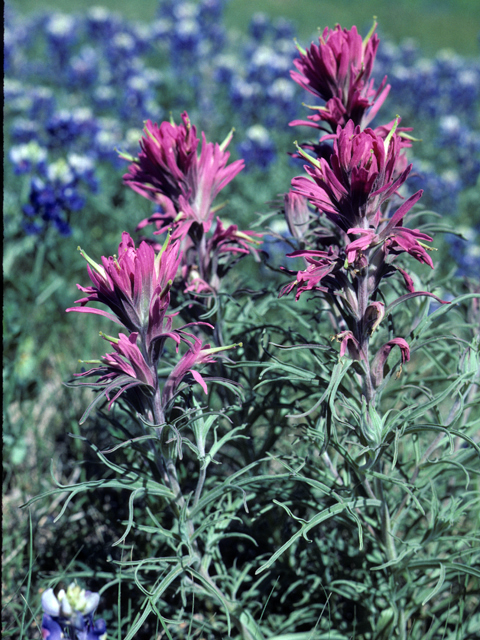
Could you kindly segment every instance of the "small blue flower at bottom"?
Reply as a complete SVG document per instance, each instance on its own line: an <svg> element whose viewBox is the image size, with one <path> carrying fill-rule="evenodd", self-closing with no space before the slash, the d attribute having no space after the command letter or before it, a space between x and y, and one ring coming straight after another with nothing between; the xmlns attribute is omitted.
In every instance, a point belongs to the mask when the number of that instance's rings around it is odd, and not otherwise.
<svg viewBox="0 0 480 640"><path fill-rule="evenodd" d="M61 589L56 596L52 588L46 590L42 596L42 607L44 611L42 622L42 640L61 640L69 638L79 640L106 640L107 636L105 620L101 619L94 621L93 616L99 602L100 597L98 593L86 591L73 583L66 590Z"/></svg>

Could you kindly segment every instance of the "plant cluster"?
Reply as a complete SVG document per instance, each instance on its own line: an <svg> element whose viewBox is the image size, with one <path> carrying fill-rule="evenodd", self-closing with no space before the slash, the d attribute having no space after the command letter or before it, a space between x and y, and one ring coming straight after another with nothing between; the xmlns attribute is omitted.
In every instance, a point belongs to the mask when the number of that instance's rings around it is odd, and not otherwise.
<svg viewBox="0 0 480 640"><path fill-rule="evenodd" d="M90 282L79 272L81 297L67 309L89 335L94 320L108 349L102 357L85 360L69 384L86 402L76 435L85 459L78 476L28 501L29 507L49 498L59 511L52 526L60 526L76 506L80 522L92 518L106 543L89 560L88 548L97 544L96 530L83 537L82 561L52 577L42 596L42 638L104 639L106 633L125 638L203 638L380 640L389 638L474 639L480 630L479 513L479 292L469 280L435 279L434 231L443 227L418 207L424 191L412 187L414 169L407 156L414 140L406 117L375 124L391 91L387 77L374 71L380 43L375 24L364 38L353 28L325 28L308 49L297 45L296 58L281 47L289 25L257 19L252 22L250 46L243 72L217 52L226 46L226 33L217 25L222 2L204 0L197 5L164 2L149 32L125 25L100 10L91 10L81 24L58 16L41 19L61 82L109 97L125 110L118 87L141 87L142 57L159 33L174 78L181 78L179 93L163 79L175 107L184 87L187 103L166 119L148 92L128 110L132 128L149 115L135 143L117 154L125 172L114 196L128 192L129 216L121 221L110 215L111 228L117 227L116 254L103 256L84 229L82 240L93 247L80 250ZM50 150L60 153L67 143L101 139L102 123L90 114L79 124L70 113L50 115L41 139L16 120L26 137L9 152L17 175L30 175L26 234L74 233L67 213L84 188L97 188L97 150L49 163ZM291 168L303 166L303 174L285 178L284 194L265 218L272 226L264 232L245 229L233 185L255 163L272 171L275 152L263 145L267 128L277 128L290 126L313 137L294 146ZM206 133L197 134L196 116L211 132L224 128L226 116L211 109L215 88L231 106L245 134L243 159L229 159L233 130L218 144ZM299 119L295 84L315 98L305 119ZM85 33L108 50L103 57L78 45ZM20 71L25 62L12 45L6 61ZM192 56L216 62L190 66ZM93 620L102 595L102 619ZM272 145L289 138L266 135ZM84 591L77 583L87 581L94 591ZM75 580L62 590L59 579ZM236 197L225 203L224 188ZM36 104L33 89L26 108ZM259 99L265 86L270 99Z"/></svg>

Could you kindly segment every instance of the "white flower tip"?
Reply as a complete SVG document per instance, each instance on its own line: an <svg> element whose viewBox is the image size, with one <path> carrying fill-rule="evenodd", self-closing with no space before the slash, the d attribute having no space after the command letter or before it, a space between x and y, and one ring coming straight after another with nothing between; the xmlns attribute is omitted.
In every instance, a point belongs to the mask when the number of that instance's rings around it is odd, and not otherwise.
<svg viewBox="0 0 480 640"><path fill-rule="evenodd" d="M87 615L95 611L98 606L100 599L100 595L96 592L91 592L87 591L85 594L85 608L83 612L86 616Z"/></svg>
<svg viewBox="0 0 480 640"><path fill-rule="evenodd" d="M53 617L58 617L60 613L60 604L56 596L55 596L53 588L49 588L43 593L41 601L43 610L45 613Z"/></svg>
<svg viewBox="0 0 480 640"><path fill-rule="evenodd" d="M68 599L64 598L61 603L61 614L66 617L70 617L73 613L73 609Z"/></svg>

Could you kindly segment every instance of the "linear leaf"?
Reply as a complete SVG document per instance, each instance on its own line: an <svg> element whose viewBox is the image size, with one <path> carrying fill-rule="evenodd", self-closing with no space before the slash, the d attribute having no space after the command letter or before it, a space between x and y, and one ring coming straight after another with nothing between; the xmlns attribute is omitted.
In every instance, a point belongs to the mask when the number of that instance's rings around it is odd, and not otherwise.
<svg viewBox="0 0 480 640"><path fill-rule="evenodd" d="M433 590L429 593L427 597L423 600L422 605L423 606L435 595L439 592L444 583L446 575L446 571L445 567L443 563L441 563L440 566L440 574L439 579L436 585Z"/></svg>
<svg viewBox="0 0 480 640"><path fill-rule="evenodd" d="M301 527L281 548L277 550L269 560L256 571L256 575L262 572L268 568L301 536L305 537L309 530L323 522L347 510L368 506L377 507L381 507L382 504L380 500L372 499L358 499L351 501L334 505L324 510L315 516L306 524Z"/></svg>

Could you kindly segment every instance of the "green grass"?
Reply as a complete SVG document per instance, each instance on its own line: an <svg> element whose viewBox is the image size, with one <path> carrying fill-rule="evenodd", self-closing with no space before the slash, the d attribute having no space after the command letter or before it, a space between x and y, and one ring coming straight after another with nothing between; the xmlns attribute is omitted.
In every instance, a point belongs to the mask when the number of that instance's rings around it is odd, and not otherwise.
<svg viewBox="0 0 480 640"><path fill-rule="evenodd" d="M291 0L230 0L226 10L226 25L230 27L245 31L253 13L262 11L273 17L284 16L296 23L299 40L308 40L315 32L318 27L332 26L337 23L350 28L354 23L362 30L368 30L374 15L378 18L380 33L396 42L413 37L429 56L442 48L450 48L462 55L475 56L479 51L478 37L480 30L480 2L476 0L382 0ZM146 21L154 18L158 4L157 0L143 0L139 4L121 0L78 0L74 4L69 0L16 0L10 3L16 10L28 12L48 8L67 12L80 11L100 4L111 10L119 11L128 19Z"/></svg>

